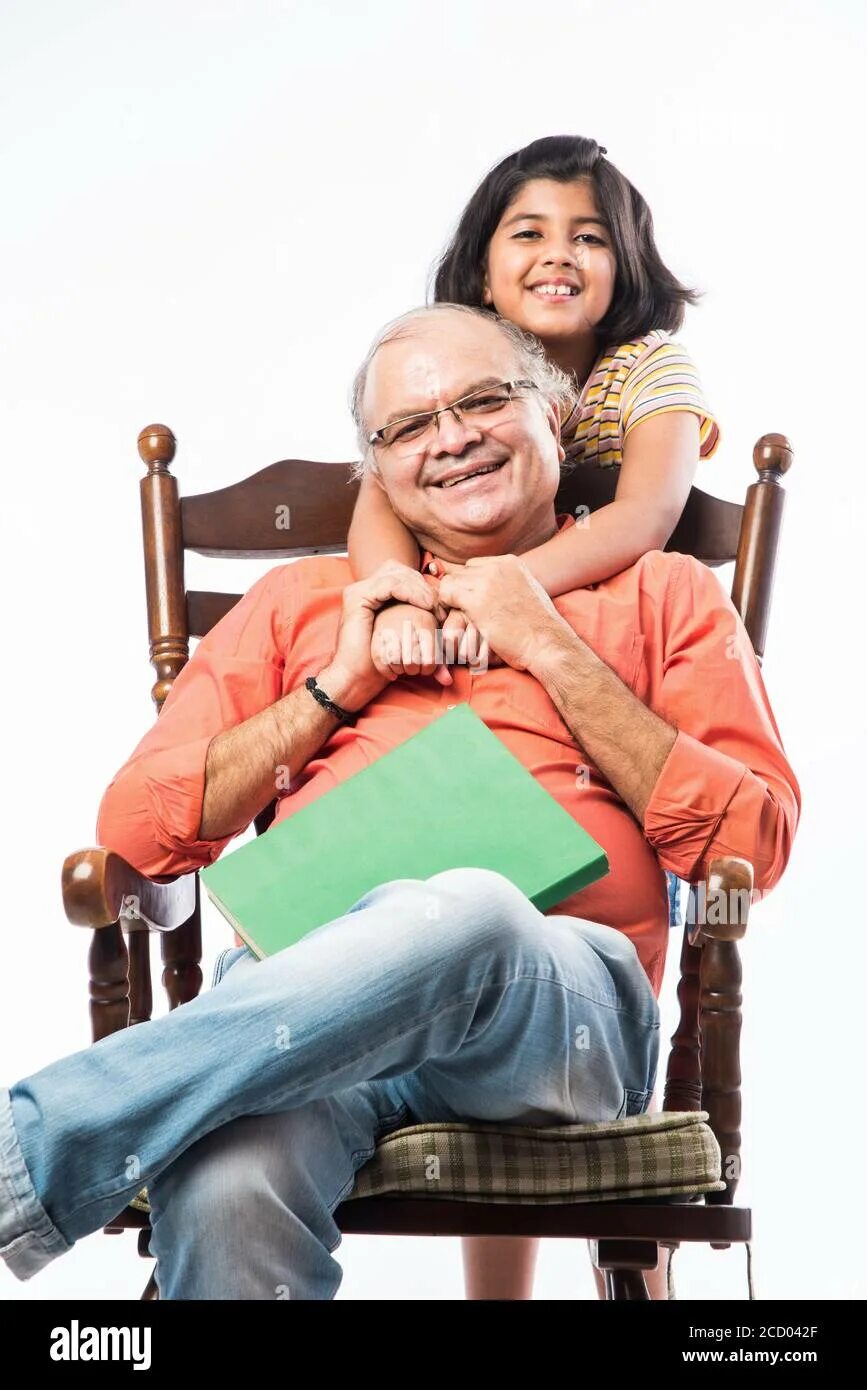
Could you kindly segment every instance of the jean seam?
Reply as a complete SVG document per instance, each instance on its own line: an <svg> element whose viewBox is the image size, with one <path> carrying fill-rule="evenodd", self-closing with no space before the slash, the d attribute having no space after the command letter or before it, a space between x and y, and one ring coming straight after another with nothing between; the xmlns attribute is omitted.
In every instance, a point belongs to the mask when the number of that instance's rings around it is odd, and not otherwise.
<svg viewBox="0 0 867 1390"><path fill-rule="evenodd" d="M331 1218L336 1209L355 1186L358 1171L374 1157L380 1140L387 1130L392 1131L401 1128L401 1124L393 1125L392 1121L405 1120L409 1114L409 1106L404 1102L397 1109L382 1117L378 1123L373 1147L366 1147L351 1151L350 1160L353 1170L351 1177L342 1185L335 1197L326 1202L327 1209ZM342 1242L342 1232L338 1232L337 1240L331 1245L326 1247L329 1254L333 1253ZM355 1160L360 1157L362 1161L356 1165Z"/></svg>
<svg viewBox="0 0 867 1390"><path fill-rule="evenodd" d="M353 1169L352 1175L341 1187L335 1197L326 1203L329 1215L333 1217L334 1212L344 1199L355 1187L358 1173L375 1155L378 1144L378 1139L373 1147L353 1151L350 1158ZM337 1241L327 1248L330 1254L340 1245L343 1233L339 1233ZM356 1165L355 1160L359 1156L363 1160ZM403 1111L408 1111L408 1107L403 1107Z"/></svg>

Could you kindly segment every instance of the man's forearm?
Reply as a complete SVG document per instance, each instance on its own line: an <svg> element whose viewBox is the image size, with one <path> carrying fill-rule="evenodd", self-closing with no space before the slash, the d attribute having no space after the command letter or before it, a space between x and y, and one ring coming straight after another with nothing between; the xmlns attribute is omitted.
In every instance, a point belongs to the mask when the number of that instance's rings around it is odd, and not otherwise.
<svg viewBox="0 0 867 1390"><path fill-rule="evenodd" d="M563 633L547 643L531 673L542 683L578 743L642 824L649 798L677 736L677 730L648 709L617 676L575 633Z"/></svg>
<svg viewBox="0 0 867 1390"><path fill-rule="evenodd" d="M203 804L198 839L217 840L242 831L275 797L280 776L289 779L298 774L325 742L338 725L338 719L322 707L303 685L241 724L216 736L208 747ZM343 693L336 677L330 684L325 671L321 675L322 689L339 704Z"/></svg>

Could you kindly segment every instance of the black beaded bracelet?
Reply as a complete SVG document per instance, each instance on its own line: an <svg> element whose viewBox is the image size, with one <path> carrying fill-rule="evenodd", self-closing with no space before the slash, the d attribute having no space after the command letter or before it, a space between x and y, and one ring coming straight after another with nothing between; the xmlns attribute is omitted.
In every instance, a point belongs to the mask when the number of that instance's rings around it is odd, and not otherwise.
<svg viewBox="0 0 867 1390"><path fill-rule="evenodd" d="M357 717L357 713L349 712L330 699L318 685L316 676L309 676L305 682L305 686L319 703L323 707L344 723L350 726L355 724Z"/></svg>

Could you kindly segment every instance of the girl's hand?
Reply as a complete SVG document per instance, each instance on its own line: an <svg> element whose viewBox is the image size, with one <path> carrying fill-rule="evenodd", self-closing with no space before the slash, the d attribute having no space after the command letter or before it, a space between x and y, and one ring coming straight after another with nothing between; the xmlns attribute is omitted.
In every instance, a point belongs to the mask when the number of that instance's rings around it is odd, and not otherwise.
<svg viewBox="0 0 867 1390"><path fill-rule="evenodd" d="M465 565L440 561L438 567L444 574L440 581L439 598L441 603L462 610L488 641L497 643L508 666L535 674L535 669L553 641L567 637L572 644L580 640L555 607L553 602L519 555L508 555L470 558Z"/></svg>
<svg viewBox="0 0 867 1390"><path fill-rule="evenodd" d="M444 661L449 665L465 665L476 671L504 665L500 657L491 650L487 641L462 610L452 607L442 627L442 650ZM430 570L438 576L442 576L444 569L433 560Z"/></svg>
<svg viewBox="0 0 867 1390"><path fill-rule="evenodd" d="M382 610L375 618L371 642L371 661L378 672L391 682L402 675L432 675L443 686L453 685L453 679L446 665L437 660L437 615L408 603L399 603Z"/></svg>
<svg viewBox="0 0 867 1390"><path fill-rule="evenodd" d="M489 667L503 664L499 657L491 651L487 642L481 635L478 629L459 608L451 608L442 629L442 650L444 661L449 665L465 665L474 670L483 671Z"/></svg>

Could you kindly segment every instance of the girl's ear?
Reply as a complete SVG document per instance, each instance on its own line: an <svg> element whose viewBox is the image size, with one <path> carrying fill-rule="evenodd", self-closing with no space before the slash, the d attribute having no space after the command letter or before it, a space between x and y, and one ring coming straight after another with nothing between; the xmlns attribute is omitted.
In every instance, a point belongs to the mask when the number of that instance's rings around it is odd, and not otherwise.
<svg viewBox="0 0 867 1390"><path fill-rule="evenodd" d="M485 307L493 305L493 300L490 287L487 269L484 273L482 295L482 302Z"/></svg>

